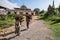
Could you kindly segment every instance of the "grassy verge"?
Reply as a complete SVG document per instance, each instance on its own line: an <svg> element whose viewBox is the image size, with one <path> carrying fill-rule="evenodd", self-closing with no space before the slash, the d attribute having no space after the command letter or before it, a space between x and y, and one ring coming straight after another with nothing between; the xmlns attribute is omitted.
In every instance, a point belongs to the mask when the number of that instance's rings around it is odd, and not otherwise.
<svg viewBox="0 0 60 40"><path fill-rule="evenodd" d="M53 22L52 21L48 21L44 20L46 24L47 24L49 29L53 30L53 34L54 33L56 37L60 37L60 23L52 24Z"/></svg>
<svg viewBox="0 0 60 40"><path fill-rule="evenodd" d="M7 19L3 20L0 18L0 29L2 29L10 27L14 25L15 24L15 20L14 20L13 16L9 15L7 15Z"/></svg>
<svg viewBox="0 0 60 40"><path fill-rule="evenodd" d="M45 13L40 14L38 17L40 20L44 20L46 24L47 24L49 29L53 30L53 34L54 33L56 37L60 37L60 17L54 15L50 17L44 19L44 17Z"/></svg>

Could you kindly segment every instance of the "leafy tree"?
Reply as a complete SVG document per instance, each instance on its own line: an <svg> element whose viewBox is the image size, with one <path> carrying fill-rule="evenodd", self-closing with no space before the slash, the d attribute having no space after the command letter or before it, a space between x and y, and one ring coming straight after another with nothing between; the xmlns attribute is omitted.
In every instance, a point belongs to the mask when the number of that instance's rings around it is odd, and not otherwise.
<svg viewBox="0 0 60 40"><path fill-rule="evenodd" d="M41 12L40 10L40 14L45 12L44 11L43 9Z"/></svg>
<svg viewBox="0 0 60 40"><path fill-rule="evenodd" d="M44 18L45 19L51 17L56 14L55 11L54 11L52 6L50 5L49 4L48 11L45 13Z"/></svg>
<svg viewBox="0 0 60 40"><path fill-rule="evenodd" d="M36 15L38 15L40 11L40 9L39 8L35 8L34 10Z"/></svg>

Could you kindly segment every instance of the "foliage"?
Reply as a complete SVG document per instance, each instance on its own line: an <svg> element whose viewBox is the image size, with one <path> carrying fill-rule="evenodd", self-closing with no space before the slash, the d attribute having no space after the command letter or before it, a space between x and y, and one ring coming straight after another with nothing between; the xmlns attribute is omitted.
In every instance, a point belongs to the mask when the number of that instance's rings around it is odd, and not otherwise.
<svg viewBox="0 0 60 40"><path fill-rule="evenodd" d="M60 24L59 23L51 25L53 22L51 21L46 21L45 19L45 23L48 24L48 28L53 30L53 34L54 33L56 37L60 37Z"/></svg>
<svg viewBox="0 0 60 40"><path fill-rule="evenodd" d="M60 4L58 10L60 13Z"/></svg>
<svg viewBox="0 0 60 40"><path fill-rule="evenodd" d="M40 9L39 8L35 8L34 10L36 15L38 15L40 11Z"/></svg>
<svg viewBox="0 0 60 40"><path fill-rule="evenodd" d="M55 35L55 36L60 37L60 5L59 8L55 8L54 10L41 13L40 15L39 13L39 19L40 19L44 20L47 25L48 23L48 27L53 30L53 31Z"/></svg>
<svg viewBox="0 0 60 40"><path fill-rule="evenodd" d="M44 13L44 10L40 11L40 13L38 14Z"/></svg>
<svg viewBox="0 0 60 40"><path fill-rule="evenodd" d="M13 14L9 14L8 16L7 14L5 18L7 19L3 20L0 18L0 28L3 29L14 25L15 24L15 20L14 19Z"/></svg>

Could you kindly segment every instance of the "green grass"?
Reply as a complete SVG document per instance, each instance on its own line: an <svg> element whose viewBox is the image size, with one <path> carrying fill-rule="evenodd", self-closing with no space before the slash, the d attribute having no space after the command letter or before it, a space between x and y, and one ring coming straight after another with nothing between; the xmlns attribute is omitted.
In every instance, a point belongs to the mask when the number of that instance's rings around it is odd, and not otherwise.
<svg viewBox="0 0 60 40"><path fill-rule="evenodd" d="M41 20L45 20L44 21L48 26L49 29L51 29L56 37L60 37L60 21L57 20L60 20L60 17L56 16L54 16L44 19ZM43 17L42 15L41 17L41 13L38 17L39 19ZM54 23L55 22L57 23ZM53 23L55 24L52 24Z"/></svg>
<svg viewBox="0 0 60 40"><path fill-rule="evenodd" d="M47 12L49 13L47 10L46 13L42 13L37 17L40 19L46 21L44 22L48 25L48 29L49 28L52 30L56 37L60 37L60 15L58 9L56 9L54 10L55 14L52 15L53 11L52 13L48 15L49 14L45 15ZM50 15L52 16L49 16ZM45 17L46 16L48 17Z"/></svg>
<svg viewBox="0 0 60 40"><path fill-rule="evenodd" d="M14 25L15 23L15 21L13 17L14 16L10 16L8 15L7 19L4 20L0 19L0 29L2 29L10 27Z"/></svg>
<svg viewBox="0 0 60 40"><path fill-rule="evenodd" d="M60 24L56 23L58 24L52 24L54 25L50 24L54 22L51 21L45 21L45 22L48 26L48 28L52 30L56 37L60 37Z"/></svg>

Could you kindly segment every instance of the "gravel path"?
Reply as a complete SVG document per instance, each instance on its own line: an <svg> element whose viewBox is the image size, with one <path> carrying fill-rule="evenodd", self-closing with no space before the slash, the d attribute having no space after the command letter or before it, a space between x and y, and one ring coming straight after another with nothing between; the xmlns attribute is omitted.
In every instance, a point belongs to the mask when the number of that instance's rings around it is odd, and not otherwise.
<svg viewBox="0 0 60 40"><path fill-rule="evenodd" d="M46 27L46 25L42 22L44 21L39 20L35 22L30 25L30 29L23 32L21 32L20 36L18 36L14 38L10 39L11 40L54 40L54 37L50 34L52 34L52 31Z"/></svg>

